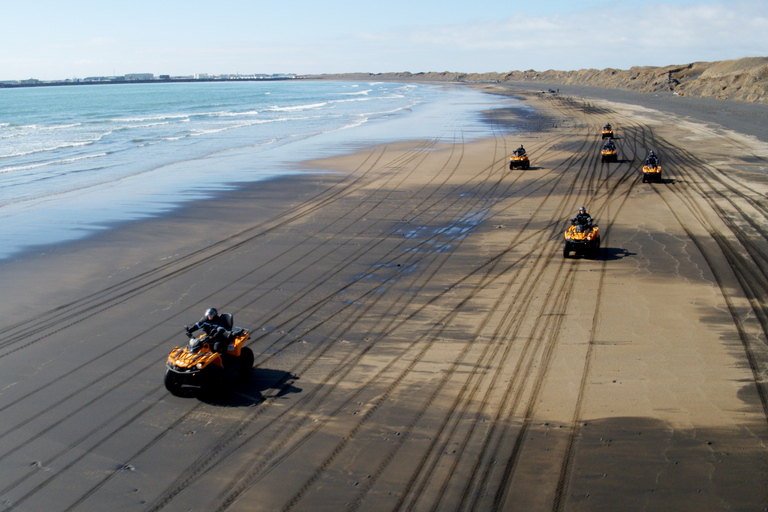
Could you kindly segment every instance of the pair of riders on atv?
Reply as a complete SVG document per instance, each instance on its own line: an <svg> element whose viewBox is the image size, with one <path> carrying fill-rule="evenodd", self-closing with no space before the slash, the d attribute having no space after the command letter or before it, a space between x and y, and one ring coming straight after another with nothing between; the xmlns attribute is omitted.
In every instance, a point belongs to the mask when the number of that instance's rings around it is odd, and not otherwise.
<svg viewBox="0 0 768 512"><path fill-rule="evenodd" d="M187 335L191 338L193 332L201 329L211 338L214 351L222 354L226 354L229 342L234 339L235 335L230 329L232 329L231 320L231 316L227 315L219 315L216 308L208 308L201 319L193 325L185 328Z"/></svg>

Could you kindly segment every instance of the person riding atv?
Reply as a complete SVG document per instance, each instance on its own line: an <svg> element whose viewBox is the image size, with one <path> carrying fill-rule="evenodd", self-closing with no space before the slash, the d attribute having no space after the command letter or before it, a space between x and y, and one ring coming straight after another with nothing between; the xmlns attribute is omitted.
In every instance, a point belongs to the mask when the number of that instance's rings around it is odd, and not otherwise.
<svg viewBox="0 0 768 512"><path fill-rule="evenodd" d="M601 151L601 158L602 162L614 162L618 161L617 150L612 138L609 138L607 143L603 147Z"/></svg>
<svg viewBox="0 0 768 512"><path fill-rule="evenodd" d="M190 337L197 330L202 329L210 338L213 342L213 347L216 352L225 353L232 334L229 330L231 327L227 319L224 315L219 315L217 309L211 307L206 310L203 317L194 325L185 328L186 332Z"/></svg>
<svg viewBox="0 0 768 512"><path fill-rule="evenodd" d="M577 224L586 227L591 227L593 222L592 218L586 211L585 207L581 206L578 211L577 215L571 220L572 224L576 225Z"/></svg>
<svg viewBox="0 0 768 512"><path fill-rule="evenodd" d="M510 162L509 166L510 170L514 169L516 167L520 167L524 170L528 169L530 165L529 159L524 148L522 143L519 148L514 151L512 157L510 157Z"/></svg>
<svg viewBox="0 0 768 512"><path fill-rule="evenodd" d="M594 224L592 218L586 211L585 207L579 207L578 213L571 221L571 226L564 232L563 258L567 258L572 250L578 254L594 257L597 255L600 248L600 238L598 226Z"/></svg>
<svg viewBox="0 0 768 512"><path fill-rule="evenodd" d="M250 338L250 332L246 329L235 327L232 315L228 314L219 315L215 308L209 308L202 319L190 328L185 326L186 334L190 339L185 347L176 346L168 355L164 380L165 388L176 396L188 396L184 389L188 386L196 387L205 393L218 391L225 382L236 379L242 382L249 377L253 369L254 357L253 351L245 345ZM206 333L195 338L192 333L200 328Z"/></svg>
<svg viewBox="0 0 768 512"><path fill-rule="evenodd" d="M661 166L659 158L655 155L654 151L650 151L642 168L642 180L644 183L651 180L659 182L661 181Z"/></svg>
<svg viewBox="0 0 768 512"><path fill-rule="evenodd" d="M613 136L613 131L610 122L603 127L602 132L602 137L603 139L608 138L612 138Z"/></svg>

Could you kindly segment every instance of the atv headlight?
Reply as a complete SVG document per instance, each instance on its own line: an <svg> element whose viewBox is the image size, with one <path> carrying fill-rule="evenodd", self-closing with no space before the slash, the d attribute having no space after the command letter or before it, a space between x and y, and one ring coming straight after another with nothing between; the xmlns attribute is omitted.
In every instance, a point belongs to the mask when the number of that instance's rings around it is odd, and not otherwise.
<svg viewBox="0 0 768 512"><path fill-rule="evenodd" d="M203 363L197 363L196 366L197 369L199 370L203 368Z"/></svg>

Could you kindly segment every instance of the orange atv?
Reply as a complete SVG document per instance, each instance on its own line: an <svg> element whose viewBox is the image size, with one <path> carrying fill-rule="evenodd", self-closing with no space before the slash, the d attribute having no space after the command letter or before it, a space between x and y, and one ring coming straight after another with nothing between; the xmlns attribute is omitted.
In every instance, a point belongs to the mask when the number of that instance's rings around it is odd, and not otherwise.
<svg viewBox="0 0 768 512"><path fill-rule="evenodd" d="M614 133L612 129L608 126L607 126L602 129L602 139L610 138L614 138Z"/></svg>
<svg viewBox="0 0 768 512"><path fill-rule="evenodd" d="M527 170L530 166L529 159L527 155L517 156L519 155L515 155L510 158L509 169L512 170L517 167L524 169L522 170Z"/></svg>
<svg viewBox="0 0 768 512"><path fill-rule="evenodd" d="M601 158L602 162L618 162L617 150L615 146L604 146L601 151Z"/></svg>
<svg viewBox="0 0 768 512"><path fill-rule="evenodd" d="M216 387L222 383L226 377L234 376L243 379L247 378L253 368L254 356L252 350L244 345L249 338L249 331L239 328L232 328L232 317L228 314L220 315L229 321L230 337L226 353L222 354L213 350L213 338L207 334L196 337L190 335L189 344L185 347L175 347L170 353L167 359L164 383L167 390L175 395L183 395L182 390L185 385L193 386L203 390L209 390Z"/></svg>
<svg viewBox="0 0 768 512"><path fill-rule="evenodd" d="M651 181L661 182L661 171L662 173L661 165L658 161L654 165L647 162L645 163L642 169L642 181L643 183Z"/></svg>
<svg viewBox="0 0 768 512"><path fill-rule="evenodd" d="M600 239L598 225L585 225L574 222L564 233L563 257L567 258L572 250L575 253L591 257L595 257L600 249Z"/></svg>

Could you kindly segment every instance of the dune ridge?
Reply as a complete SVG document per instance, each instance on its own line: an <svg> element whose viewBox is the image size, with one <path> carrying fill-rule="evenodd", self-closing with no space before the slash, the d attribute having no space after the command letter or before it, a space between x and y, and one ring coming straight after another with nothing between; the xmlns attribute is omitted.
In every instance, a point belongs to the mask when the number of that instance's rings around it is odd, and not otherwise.
<svg viewBox="0 0 768 512"><path fill-rule="evenodd" d="M635 92L652 93L667 92L682 96L733 100L744 102L768 104L768 57L750 57L734 60L707 62L697 62L681 65L670 65L662 67L634 66L627 70L608 68L600 70L588 69L569 71L550 70L540 71L535 70L481 73L433 72L351 73L347 74L321 75L317 78L334 79L340 78L351 79L398 79L478 83L529 82L545 84L580 85L630 90Z"/></svg>

